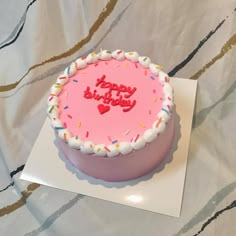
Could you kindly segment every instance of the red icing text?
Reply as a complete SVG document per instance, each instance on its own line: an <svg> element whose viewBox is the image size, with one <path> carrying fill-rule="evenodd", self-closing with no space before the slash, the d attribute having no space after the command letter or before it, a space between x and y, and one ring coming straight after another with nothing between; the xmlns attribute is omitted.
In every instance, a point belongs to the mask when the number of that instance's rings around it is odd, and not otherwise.
<svg viewBox="0 0 236 236"><path fill-rule="evenodd" d="M105 104L115 106L119 106L124 107L122 112L127 112L131 110L135 105L136 104L136 100L130 100L130 97L135 93L136 89L136 87L130 88L132 87L121 84L119 86L118 84L105 81L105 75L101 76L103 77L97 79L95 86L101 88L108 89L108 91L102 95L98 94L96 88L92 91L90 87L88 85L84 93L84 98L89 99L95 99L95 100L103 102ZM114 90L115 94L115 98L112 93Z"/></svg>

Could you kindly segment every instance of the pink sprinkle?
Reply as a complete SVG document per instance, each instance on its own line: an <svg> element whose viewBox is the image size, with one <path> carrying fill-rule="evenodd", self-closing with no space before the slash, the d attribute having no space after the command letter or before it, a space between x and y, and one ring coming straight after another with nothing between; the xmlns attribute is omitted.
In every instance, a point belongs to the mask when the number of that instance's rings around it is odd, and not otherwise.
<svg viewBox="0 0 236 236"><path fill-rule="evenodd" d="M128 135L130 132L130 130L127 130L125 133L125 135Z"/></svg>
<svg viewBox="0 0 236 236"><path fill-rule="evenodd" d="M89 132L87 130L86 135L86 139L89 135Z"/></svg>
<svg viewBox="0 0 236 236"><path fill-rule="evenodd" d="M135 67L138 68L137 63L135 63Z"/></svg>
<svg viewBox="0 0 236 236"><path fill-rule="evenodd" d="M87 57L82 57L82 60L85 60L86 58Z"/></svg>
<svg viewBox="0 0 236 236"><path fill-rule="evenodd" d="M60 77L59 79L66 79L65 75L64 77Z"/></svg>
<svg viewBox="0 0 236 236"><path fill-rule="evenodd" d="M156 90L154 88L153 91L154 95L156 92Z"/></svg>
<svg viewBox="0 0 236 236"><path fill-rule="evenodd" d="M66 129L67 127L67 125L65 121L64 124L63 124Z"/></svg>
<svg viewBox="0 0 236 236"><path fill-rule="evenodd" d="M72 119L72 116L68 114L67 116L71 119Z"/></svg>
<svg viewBox="0 0 236 236"><path fill-rule="evenodd" d="M168 105L167 106L170 110L170 105Z"/></svg>
<svg viewBox="0 0 236 236"><path fill-rule="evenodd" d="M50 101L54 98L52 97L54 96L50 97L49 101Z"/></svg>
<svg viewBox="0 0 236 236"><path fill-rule="evenodd" d="M133 137L130 141L131 143L133 141Z"/></svg>
<svg viewBox="0 0 236 236"><path fill-rule="evenodd" d="M118 54L122 53L122 50L121 50L116 53Z"/></svg>
<svg viewBox="0 0 236 236"><path fill-rule="evenodd" d="M105 79L106 76L103 74L101 78L101 80Z"/></svg>
<svg viewBox="0 0 236 236"><path fill-rule="evenodd" d="M104 149L108 151L109 152L111 152L109 148L105 146L104 145Z"/></svg>
<svg viewBox="0 0 236 236"><path fill-rule="evenodd" d="M94 67L98 66L98 64L97 62L94 66L96 66Z"/></svg>
<svg viewBox="0 0 236 236"><path fill-rule="evenodd" d="M111 141L112 141L111 137L109 136L108 135L108 140Z"/></svg>
<svg viewBox="0 0 236 236"><path fill-rule="evenodd" d="M138 139L139 137L139 133L135 138L134 142L136 142Z"/></svg>
<svg viewBox="0 0 236 236"><path fill-rule="evenodd" d="M167 77L165 77L165 81L167 84L168 81Z"/></svg>
<svg viewBox="0 0 236 236"><path fill-rule="evenodd" d="M169 96L168 99L169 100L171 101L171 98Z"/></svg>

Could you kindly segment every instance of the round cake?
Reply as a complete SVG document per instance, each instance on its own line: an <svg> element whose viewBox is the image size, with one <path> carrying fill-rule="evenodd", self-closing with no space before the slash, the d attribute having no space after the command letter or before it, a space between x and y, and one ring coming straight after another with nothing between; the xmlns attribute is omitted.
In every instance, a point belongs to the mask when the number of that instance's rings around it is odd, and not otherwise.
<svg viewBox="0 0 236 236"><path fill-rule="evenodd" d="M167 74L161 70L161 67L151 62L150 58L140 55L136 52L125 52L121 50L110 51L104 50L98 53L93 52L86 57L79 58L66 68L63 74L58 77L56 82L51 88L51 93L48 99L48 115L56 134L56 138L59 148L67 159L82 172L95 178L107 181L125 181L141 177L154 169L166 158L173 143L174 133L173 91Z"/></svg>

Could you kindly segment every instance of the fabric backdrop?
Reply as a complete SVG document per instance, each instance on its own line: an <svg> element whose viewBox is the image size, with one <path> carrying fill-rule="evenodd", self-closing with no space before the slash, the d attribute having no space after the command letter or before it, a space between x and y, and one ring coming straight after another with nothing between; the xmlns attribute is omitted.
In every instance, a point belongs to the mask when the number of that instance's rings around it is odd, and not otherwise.
<svg viewBox="0 0 236 236"><path fill-rule="evenodd" d="M236 108L235 104L236 96L236 0L165 0L135 0L76 0L59 1L35 0L28 1L20 0L0 0L0 218L0 235L26 235L30 236L63 235L109 236L132 235L162 236L177 235L204 235L231 236L236 235L236 140ZM46 102L50 87L63 69L76 58L102 48L113 50L119 48L129 51L137 50L141 55L146 55L162 66L172 76L198 80L198 89L191 138L181 218L174 218L108 202L20 180L19 177L35 140L46 118Z"/></svg>

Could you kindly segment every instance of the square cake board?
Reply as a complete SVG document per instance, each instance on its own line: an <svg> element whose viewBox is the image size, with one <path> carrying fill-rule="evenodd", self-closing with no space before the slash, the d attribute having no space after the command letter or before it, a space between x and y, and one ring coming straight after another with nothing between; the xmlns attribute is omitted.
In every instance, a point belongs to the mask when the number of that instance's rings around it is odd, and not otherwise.
<svg viewBox="0 0 236 236"><path fill-rule="evenodd" d="M183 193L185 178L190 137L197 85L197 81L187 79L171 78L171 83L174 89L175 102L177 115L175 116L176 132L175 142L172 150L164 162L155 170L146 176L130 181L114 183L100 180L89 177L73 167L63 156L59 151L55 143L55 135L53 130L50 125L50 120L47 118L38 136L30 154L20 178L24 180L60 189L74 192L93 197L113 202L154 212L176 217L180 216Z"/></svg>

